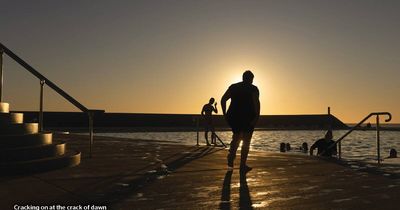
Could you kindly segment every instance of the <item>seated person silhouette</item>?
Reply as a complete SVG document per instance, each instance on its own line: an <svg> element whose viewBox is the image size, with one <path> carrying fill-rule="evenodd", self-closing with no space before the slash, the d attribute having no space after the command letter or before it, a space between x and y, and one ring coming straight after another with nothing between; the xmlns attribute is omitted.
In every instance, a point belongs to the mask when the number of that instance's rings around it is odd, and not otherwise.
<svg viewBox="0 0 400 210"><path fill-rule="evenodd" d="M332 130L328 130L326 133L324 138L322 139L317 140L310 148L310 154L312 157L314 149L317 148L317 155L326 157L330 157L337 154L337 148L335 143L336 142L332 140L333 136L332 134Z"/></svg>
<svg viewBox="0 0 400 210"><path fill-rule="evenodd" d="M218 113L217 107L217 103L215 103L214 105L215 100L214 98L210 98L209 103L205 104L202 109L201 114L204 118L205 122L205 137L207 145L209 146L210 144L208 140L208 132L211 131L211 143L215 144L216 142L215 130L214 127L212 119L212 112Z"/></svg>

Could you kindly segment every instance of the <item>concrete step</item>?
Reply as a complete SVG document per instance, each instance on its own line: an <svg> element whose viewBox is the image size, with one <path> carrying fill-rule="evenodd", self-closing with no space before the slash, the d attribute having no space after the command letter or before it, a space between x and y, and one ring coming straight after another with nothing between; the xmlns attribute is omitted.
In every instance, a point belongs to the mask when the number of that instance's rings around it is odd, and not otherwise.
<svg viewBox="0 0 400 210"><path fill-rule="evenodd" d="M22 124L12 124L4 125L0 126L0 135L15 134L31 134L38 133L38 123L24 123Z"/></svg>
<svg viewBox="0 0 400 210"><path fill-rule="evenodd" d="M9 104L4 102L0 102L0 113L9 113Z"/></svg>
<svg viewBox="0 0 400 210"><path fill-rule="evenodd" d="M23 113L0 113L0 126L2 126L6 124L22 124L23 122Z"/></svg>
<svg viewBox="0 0 400 210"><path fill-rule="evenodd" d="M10 148L23 147L36 146L52 144L52 133L48 132L44 132L42 133L28 134L24 134L4 135L0 135L0 148L5 149Z"/></svg>
<svg viewBox="0 0 400 210"><path fill-rule="evenodd" d="M81 158L81 154L78 150L73 152L68 152L64 155L47 158L38 159L26 161L17 161L2 163L0 163L0 171L1 171L0 175L10 175L25 174L29 174L38 172L42 172L66 167L70 167L75 166L80 164Z"/></svg>
<svg viewBox="0 0 400 210"><path fill-rule="evenodd" d="M66 143L64 142L60 142L62 143L43 145L39 146L23 147L8 149L0 149L0 163L3 163L15 161L24 161L44 158L48 158L58 156L64 155L66 150Z"/></svg>

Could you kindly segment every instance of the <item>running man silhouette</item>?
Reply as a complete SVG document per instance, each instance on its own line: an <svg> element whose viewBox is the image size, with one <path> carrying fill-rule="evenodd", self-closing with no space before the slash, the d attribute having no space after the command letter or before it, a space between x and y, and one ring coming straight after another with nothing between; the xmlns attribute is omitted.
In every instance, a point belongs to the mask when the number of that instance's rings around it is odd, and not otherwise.
<svg viewBox="0 0 400 210"><path fill-rule="evenodd" d="M205 104L202 109L201 114L204 118L205 122L205 137L207 145L209 146L210 144L208 140L208 132L211 131L211 143L214 144L216 143L215 131L214 126L212 120L212 112L218 113L217 107L217 103L213 104L215 101L215 99L214 98L210 98L209 103Z"/></svg>
<svg viewBox="0 0 400 210"><path fill-rule="evenodd" d="M253 73L248 70L243 73L243 81L235 84L232 84L224 94L221 100L222 111L233 133L228 156L228 169L232 171L235 157L240 142L242 139L240 171L243 172L249 172L252 168L246 165L247 157L249 152L249 148L254 128L260 115L260 110L259 91L256 86L252 85L254 77ZM228 111L226 111L226 101L231 99Z"/></svg>

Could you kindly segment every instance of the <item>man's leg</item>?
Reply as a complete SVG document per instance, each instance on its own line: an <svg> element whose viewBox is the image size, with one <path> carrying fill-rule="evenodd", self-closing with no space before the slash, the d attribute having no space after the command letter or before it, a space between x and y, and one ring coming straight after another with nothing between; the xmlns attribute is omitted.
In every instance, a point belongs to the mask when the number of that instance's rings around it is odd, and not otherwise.
<svg viewBox="0 0 400 210"><path fill-rule="evenodd" d="M241 164L240 162L241 167L245 167L249 151L250 144L253 132L246 132L244 133L243 134L243 140L241 150Z"/></svg>
<svg viewBox="0 0 400 210"><path fill-rule="evenodd" d="M228 157L228 165L229 167L233 167L233 163L236 156L236 152L238 148L240 142L241 134L242 133L233 133L232 138L232 142L231 140L229 152L227 159Z"/></svg>
<svg viewBox="0 0 400 210"><path fill-rule="evenodd" d="M208 132L209 132L208 128L206 128L205 133L205 138L207 145L211 145L210 144L208 140Z"/></svg>
<svg viewBox="0 0 400 210"><path fill-rule="evenodd" d="M216 141L215 130L213 126L211 128L211 143L215 145L216 143Z"/></svg>

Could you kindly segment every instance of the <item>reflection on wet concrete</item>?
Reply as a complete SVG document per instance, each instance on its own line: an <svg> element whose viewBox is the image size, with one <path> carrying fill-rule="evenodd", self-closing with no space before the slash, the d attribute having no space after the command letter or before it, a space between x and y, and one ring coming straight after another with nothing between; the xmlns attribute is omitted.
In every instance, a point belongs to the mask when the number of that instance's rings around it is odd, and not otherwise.
<svg viewBox="0 0 400 210"><path fill-rule="evenodd" d="M239 205L240 209L253 209L252 204L251 196L250 195L249 188L247 184L246 175L246 173L240 173L240 187L239 192L240 196L239 201Z"/></svg>
<svg viewBox="0 0 400 210"><path fill-rule="evenodd" d="M239 208L242 209L253 209L253 205L249 189L247 182L247 178L246 173L240 173L240 177L239 198ZM231 183L233 170L228 170L225 175L223 182L221 194L220 209L231 209ZM254 181L257 179L253 179Z"/></svg>
<svg viewBox="0 0 400 210"><path fill-rule="evenodd" d="M142 185L131 191L132 195L118 201L116 208L122 206L127 207L122 209L139 209L136 207L144 207L144 209L274 209L326 209L326 204L334 209L355 209L360 206L373 208L378 206L370 203L369 197L386 201L396 198L393 193L381 193L381 191L399 190L400 182L394 179L389 180L382 174L382 184L377 184L377 177L372 177L363 165L358 165L354 161L347 165L332 164L328 161L291 155L251 153L250 163L254 169L247 174L240 174L238 168L232 171L226 171L226 151L222 150L214 153L210 148L198 147L191 151L180 151L174 161L166 161L165 155L158 151L151 155L142 154L148 162L155 163L155 167L149 167L137 174L139 178L146 177ZM133 187L135 183L123 180L116 182L122 190Z"/></svg>
<svg viewBox="0 0 400 210"><path fill-rule="evenodd" d="M335 203L338 203L352 201L354 199L359 198L356 196L353 197L341 199L336 199L331 202Z"/></svg>
<svg viewBox="0 0 400 210"><path fill-rule="evenodd" d="M230 203L231 185L231 180L233 171L232 170L228 170L225 175L225 177L223 183L221 196L220 209L230 209Z"/></svg>

